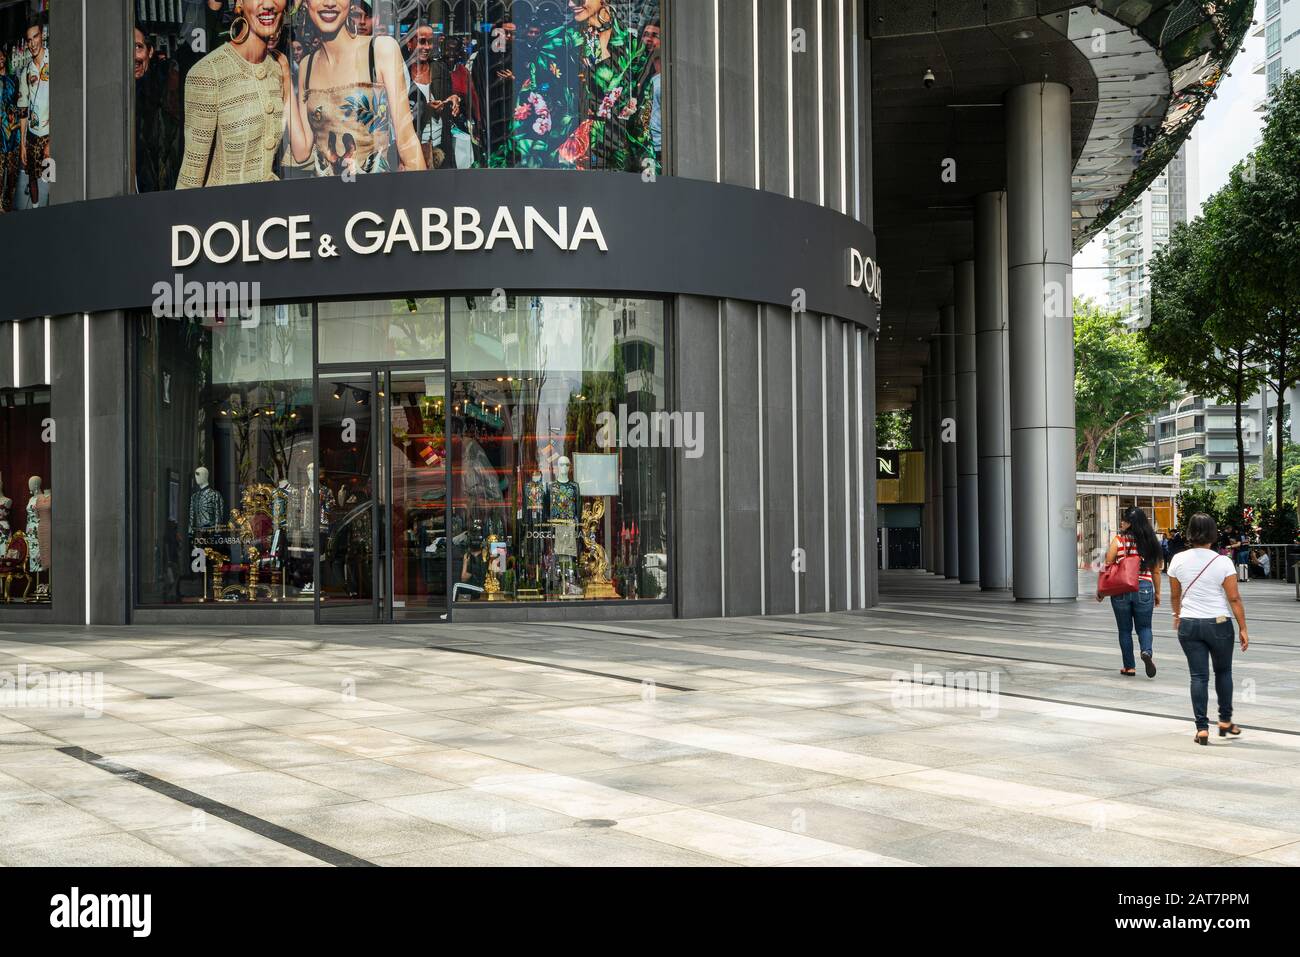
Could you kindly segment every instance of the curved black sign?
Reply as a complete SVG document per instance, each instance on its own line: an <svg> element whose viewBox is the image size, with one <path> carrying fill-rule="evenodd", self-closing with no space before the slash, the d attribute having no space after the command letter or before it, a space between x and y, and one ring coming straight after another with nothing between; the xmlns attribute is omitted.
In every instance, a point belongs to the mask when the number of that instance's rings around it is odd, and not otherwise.
<svg viewBox="0 0 1300 957"><path fill-rule="evenodd" d="M194 283L257 283L261 302L305 301L352 297L378 298L461 290L519 290L696 295L785 305L877 326L880 281L863 282L876 261L875 237L864 225L838 212L763 191L668 176L649 183L634 174L519 170L463 170L429 174L317 179L158 193L68 204L0 218L0 248L35 250L32 273L9 284L0 300L0 320L152 306L161 288Z"/></svg>

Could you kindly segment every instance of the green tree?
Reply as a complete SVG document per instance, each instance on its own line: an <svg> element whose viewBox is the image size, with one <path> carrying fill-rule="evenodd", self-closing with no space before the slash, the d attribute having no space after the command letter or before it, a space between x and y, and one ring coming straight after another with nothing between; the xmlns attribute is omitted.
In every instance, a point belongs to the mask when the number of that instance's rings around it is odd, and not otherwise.
<svg viewBox="0 0 1300 957"><path fill-rule="evenodd" d="M1119 315L1103 312L1090 300L1075 300L1075 335L1076 463L1081 470L1097 472L1099 453L1105 449L1114 449L1114 457L1121 461L1131 457L1145 439L1145 417L1168 404L1178 393L1178 384L1165 373L1160 363L1151 356L1142 338L1129 332Z"/></svg>
<svg viewBox="0 0 1300 957"><path fill-rule="evenodd" d="M881 449L896 450L912 449L911 428L911 412L905 410L877 413L876 420L877 447Z"/></svg>
<svg viewBox="0 0 1300 957"><path fill-rule="evenodd" d="M1238 467L1235 503L1240 507L1246 504L1245 443L1241 408L1262 382L1261 372L1254 364L1254 348L1248 328L1219 296L1218 263L1212 230L1220 219L1220 197L1216 195L1206 206L1205 214L1191 223L1174 226L1168 245L1157 251L1151 265L1151 322L1139 332L1151 354L1162 362L1167 372L1183 382L1191 392L1216 399L1230 398L1234 405Z"/></svg>
<svg viewBox="0 0 1300 957"><path fill-rule="evenodd" d="M1284 512L1284 393L1300 381L1300 75L1287 74L1271 95L1268 116L1261 145L1249 161L1234 168L1228 184L1216 197L1216 218L1211 221L1220 296L1246 326L1267 386L1277 398L1274 459L1274 513Z"/></svg>
<svg viewBox="0 0 1300 957"><path fill-rule="evenodd" d="M1179 528L1185 529L1188 521L1192 515L1199 513L1209 514L1216 522L1221 522L1224 513L1212 490L1202 485L1183 489L1179 494L1176 501L1177 521Z"/></svg>

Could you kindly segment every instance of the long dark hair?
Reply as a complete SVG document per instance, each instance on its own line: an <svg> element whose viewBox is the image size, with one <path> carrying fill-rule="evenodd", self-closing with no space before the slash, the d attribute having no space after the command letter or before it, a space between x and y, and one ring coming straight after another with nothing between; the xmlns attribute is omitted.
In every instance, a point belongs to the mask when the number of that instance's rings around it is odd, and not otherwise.
<svg viewBox="0 0 1300 957"><path fill-rule="evenodd" d="M1125 511L1122 518L1130 526L1125 533L1134 540L1138 552L1145 570L1155 570L1162 560L1162 551L1154 530L1144 510L1136 506Z"/></svg>

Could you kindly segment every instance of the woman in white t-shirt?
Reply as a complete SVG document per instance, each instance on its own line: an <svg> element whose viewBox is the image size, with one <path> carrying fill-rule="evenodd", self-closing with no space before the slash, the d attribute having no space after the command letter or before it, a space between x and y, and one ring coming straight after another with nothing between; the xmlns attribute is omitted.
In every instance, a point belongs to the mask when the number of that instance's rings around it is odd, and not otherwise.
<svg viewBox="0 0 1300 957"><path fill-rule="evenodd" d="M1212 662L1219 710L1219 737L1240 735L1241 729L1231 721L1233 684L1231 670L1234 634L1231 616L1237 620L1241 650L1245 653L1249 644L1246 621L1238 585L1237 571L1232 559L1213 550L1219 534L1214 519L1199 512L1189 520L1186 537L1191 547L1175 556L1167 571L1170 582L1174 626L1189 666L1191 698L1197 729L1196 744L1208 745L1208 677Z"/></svg>

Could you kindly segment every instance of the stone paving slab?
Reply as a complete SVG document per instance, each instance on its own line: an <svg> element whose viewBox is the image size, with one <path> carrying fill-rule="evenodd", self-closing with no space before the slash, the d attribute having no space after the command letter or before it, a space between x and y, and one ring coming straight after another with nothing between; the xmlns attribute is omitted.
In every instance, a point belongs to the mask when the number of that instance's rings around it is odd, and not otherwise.
<svg viewBox="0 0 1300 957"><path fill-rule="evenodd" d="M758 619L607 623L318 627L0 627L0 671L78 671L100 676L102 697L93 707L0 707L0 865L325 866L347 855L382 866L743 866L1126 865L1293 866L1300 856L1300 611L1291 588L1257 581L1245 589L1253 646L1233 661L1242 738L1193 746L1186 668L1164 608L1156 618L1157 679L1123 678L1108 605L1027 605L918 572L885 573L880 607L867 612ZM950 685L974 679L975 692L926 687L931 675Z"/></svg>

